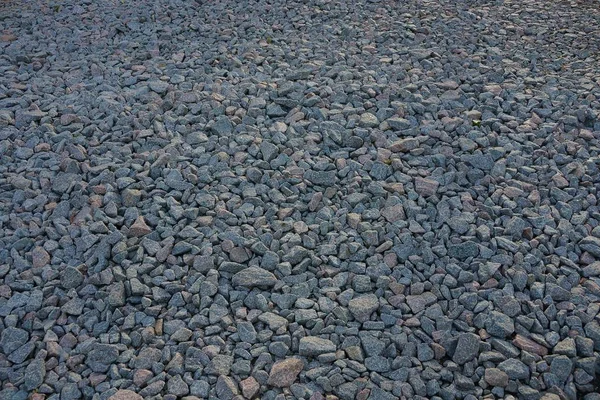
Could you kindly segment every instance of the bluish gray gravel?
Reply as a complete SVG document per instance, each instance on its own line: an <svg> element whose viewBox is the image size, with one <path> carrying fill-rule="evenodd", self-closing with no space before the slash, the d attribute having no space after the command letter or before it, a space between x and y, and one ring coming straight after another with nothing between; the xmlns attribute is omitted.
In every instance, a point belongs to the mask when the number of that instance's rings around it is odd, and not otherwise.
<svg viewBox="0 0 600 400"><path fill-rule="evenodd" d="M452 399L600 400L600 9L597 1L319 0L153 0L5 0L0 3L0 400L285 399L335 400Z"/></svg>

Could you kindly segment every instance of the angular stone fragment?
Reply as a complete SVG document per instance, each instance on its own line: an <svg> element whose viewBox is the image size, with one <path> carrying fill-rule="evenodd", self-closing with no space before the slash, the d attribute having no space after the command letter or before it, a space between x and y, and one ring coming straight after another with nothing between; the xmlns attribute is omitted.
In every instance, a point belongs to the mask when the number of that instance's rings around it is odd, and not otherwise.
<svg viewBox="0 0 600 400"><path fill-rule="evenodd" d="M327 353L331 353L336 351L336 346L332 341L313 336L308 336L300 339L299 347L299 351L300 355L305 356L317 356L321 354Z"/></svg>
<svg viewBox="0 0 600 400"><path fill-rule="evenodd" d="M448 255L455 258L459 259L464 260L470 257L477 257L479 254L479 248L476 242L470 241L465 242L448 246Z"/></svg>
<svg viewBox="0 0 600 400"><path fill-rule="evenodd" d="M478 356L479 350L479 342L480 344L479 336L471 333L464 333L459 336L456 348L452 360L459 365L462 365L467 362Z"/></svg>
<svg viewBox="0 0 600 400"><path fill-rule="evenodd" d="M239 391L236 383L234 379L228 376L220 375L217 380L216 387L216 394L218 399L223 400L230 400L239 394Z"/></svg>
<svg viewBox="0 0 600 400"><path fill-rule="evenodd" d="M523 350L542 356L546 356L548 353L548 349L545 347L537 343L532 340L521 335L517 334L513 340L513 344L517 347Z"/></svg>
<svg viewBox="0 0 600 400"><path fill-rule="evenodd" d="M439 182L435 181L435 180L418 177L415 180L415 190L418 194L422 196L427 197L431 196L437 193L437 190L439 186Z"/></svg>
<svg viewBox="0 0 600 400"><path fill-rule="evenodd" d="M47 251L42 247L38 246L36 246L32 251L31 256L32 254L32 266L35 268L39 268L43 267L49 263L51 258Z"/></svg>
<svg viewBox="0 0 600 400"><path fill-rule="evenodd" d="M25 371L25 378L24 385L26 390L30 391L35 389L39 387L43 383L46 372L45 362L39 359L35 359L28 365Z"/></svg>
<svg viewBox="0 0 600 400"><path fill-rule="evenodd" d="M363 113L360 117L360 125L364 127L371 128L373 128L379 126L379 121L375 115L371 113Z"/></svg>
<svg viewBox="0 0 600 400"><path fill-rule="evenodd" d="M146 223L143 217L144 216L139 216L135 221L130 227L128 232L128 236L133 237L139 237L144 236L152 232L152 230Z"/></svg>
<svg viewBox="0 0 600 400"><path fill-rule="evenodd" d="M326 171L319 171L309 170L304 173L304 178L313 184L316 185L329 187L335 184L337 179L336 171L332 170Z"/></svg>
<svg viewBox="0 0 600 400"><path fill-rule="evenodd" d="M485 371L484 378L486 382L492 386L503 387L508 385L509 378L507 374L503 371L497 368L487 368Z"/></svg>
<svg viewBox="0 0 600 400"><path fill-rule="evenodd" d="M410 295L406 297L406 301L409 306L414 314L416 314L424 310L428 306L432 304L437 301L437 297L432 292L426 292L419 295Z"/></svg>
<svg viewBox="0 0 600 400"><path fill-rule="evenodd" d="M245 379L240 382L240 387L242 391L242 395L247 399L250 399L254 397L258 392L260 388L260 384L258 383L254 377L250 376L250 377Z"/></svg>
<svg viewBox="0 0 600 400"><path fill-rule="evenodd" d="M118 390L117 392L110 397L109 396L109 400L143 400L143 397L131 390Z"/></svg>
<svg viewBox="0 0 600 400"><path fill-rule="evenodd" d="M232 278L232 283L234 286L257 287L272 287L277 283L277 279L274 274L270 272L259 267L249 267L235 274Z"/></svg>
<svg viewBox="0 0 600 400"><path fill-rule="evenodd" d="M402 139L395 142L390 145L389 150L393 152L409 152L419 147L419 140L415 138L404 138L406 139Z"/></svg>
<svg viewBox="0 0 600 400"><path fill-rule="evenodd" d="M377 297L373 294L369 294L353 298L348 304L348 308L353 315L357 321L362 322L369 321L371 314L379 308L379 301Z"/></svg>
<svg viewBox="0 0 600 400"><path fill-rule="evenodd" d="M582 269L582 273L584 277L592 277L599 276L600 274L600 261L596 261L591 264L588 265Z"/></svg>
<svg viewBox="0 0 600 400"><path fill-rule="evenodd" d="M290 386L295 380L304 367L304 362L298 358L291 358L278 361L272 366L267 383L272 386L281 387L281 388Z"/></svg>
<svg viewBox="0 0 600 400"><path fill-rule="evenodd" d="M521 361L517 359L509 359L502 362L498 365L498 368L506 373L510 379L528 380L530 375L530 371L526 364Z"/></svg>
<svg viewBox="0 0 600 400"><path fill-rule="evenodd" d="M22 346L29 340L29 336L28 332L23 329L18 328L14 327L6 327L2 332L0 339L0 345L5 355L8 355Z"/></svg>
<svg viewBox="0 0 600 400"><path fill-rule="evenodd" d="M513 319L502 313L496 311L492 311L486 324L486 330L490 335L502 338L510 336L514 332L515 328Z"/></svg>

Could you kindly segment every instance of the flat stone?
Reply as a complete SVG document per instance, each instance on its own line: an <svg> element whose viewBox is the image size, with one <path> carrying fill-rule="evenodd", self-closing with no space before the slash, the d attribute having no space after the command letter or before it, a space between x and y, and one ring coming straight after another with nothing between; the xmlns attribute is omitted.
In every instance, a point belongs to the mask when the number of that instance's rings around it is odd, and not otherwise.
<svg viewBox="0 0 600 400"><path fill-rule="evenodd" d="M233 125L229 119L225 116L221 116L215 121L211 127L211 131L216 134L221 136L225 135L229 135L233 133Z"/></svg>
<svg viewBox="0 0 600 400"><path fill-rule="evenodd" d="M152 91L153 91L159 94L163 94L167 92L169 85L169 83L163 81L157 80L153 81L150 81L148 85Z"/></svg>
<svg viewBox="0 0 600 400"><path fill-rule="evenodd" d="M590 264L582 269L582 273L584 277L591 277L600 276L600 261L597 261Z"/></svg>
<svg viewBox="0 0 600 400"><path fill-rule="evenodd" d="M479 254L479 247L475 242L471 241L465 241L465 242L448 246L448 255L457 259L464 260L470 257L477 257Z"/></svg>
<svg viewBox="0 0 600 400"><path fill-rule="evenodd" d="M595 256L600 258L600 238L593 236L588 236L584 238L579 242L579 246L584 250Z"/></svg>
<svg viewBox="0 0 600 400"><path fill-rule="evenodd" d="M393 152L409 152L419 147L419 140L415 138L407 138L396 141L390 145L389 150Z"/></svg>

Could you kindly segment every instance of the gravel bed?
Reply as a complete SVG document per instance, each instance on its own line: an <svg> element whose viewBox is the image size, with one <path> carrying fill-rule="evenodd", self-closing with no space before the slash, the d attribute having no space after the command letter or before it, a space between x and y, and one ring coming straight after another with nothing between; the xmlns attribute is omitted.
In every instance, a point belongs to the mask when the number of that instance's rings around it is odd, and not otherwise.
<svg viewBox="0 0 600 400"><path fill-rule="evenodd" d="M0 3L0 400L285 399L335 400L452 399L600 400L600 7L598 1L322 0L152 0L5 0Z"/></svg>

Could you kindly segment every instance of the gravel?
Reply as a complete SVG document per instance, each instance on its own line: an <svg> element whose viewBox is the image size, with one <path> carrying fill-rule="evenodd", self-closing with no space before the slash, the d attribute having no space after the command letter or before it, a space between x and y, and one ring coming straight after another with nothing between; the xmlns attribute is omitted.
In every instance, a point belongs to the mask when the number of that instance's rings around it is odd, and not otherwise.
<svg viewBox="0 0 600 400"><path fill-rule="evenodd" d="M596 2L472 1L361 0L249 1L154 0L17 2L8 0L0 9L0 399L313 399L598 399L600 336L600 59L600 14Z"/></svg>

